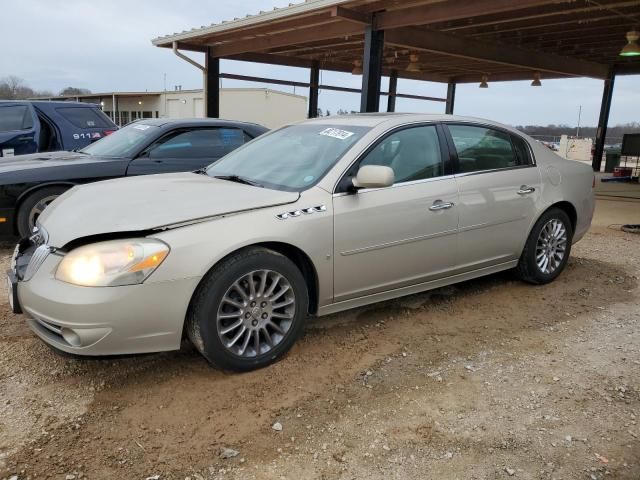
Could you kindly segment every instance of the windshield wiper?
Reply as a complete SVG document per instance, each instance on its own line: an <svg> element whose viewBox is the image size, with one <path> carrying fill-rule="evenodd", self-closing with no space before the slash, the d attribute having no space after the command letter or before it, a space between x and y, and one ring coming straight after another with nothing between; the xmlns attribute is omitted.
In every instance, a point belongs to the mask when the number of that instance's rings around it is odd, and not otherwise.
<svg viewBox="0 0 640 480"><path fill-rule="evenodd" d="M264 186L257 182L241 177L237 175L221 175L217 176L212 177L214 178L234 182L257 187L264 188Z"/></svg>

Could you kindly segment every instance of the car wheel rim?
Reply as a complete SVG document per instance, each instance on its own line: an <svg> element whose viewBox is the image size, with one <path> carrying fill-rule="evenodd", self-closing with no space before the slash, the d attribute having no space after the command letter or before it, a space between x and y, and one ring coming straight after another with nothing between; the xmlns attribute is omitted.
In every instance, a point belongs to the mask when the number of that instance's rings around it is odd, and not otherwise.
<svg viewBox="0 0 640 480"><path fill-rule="evenodd" d="M39 217L49 204L53 202L57 197L57 195L50 195L43 198L36 203L31 209L29 213L29 226L32 232L35 226L37 221Z"/></svg>
<svg viewBox="0 0 640 480"><path fill-rule="evenodd" d="M218 308L216 323L218 336L228 351L237 356L244 357L256 357L268 353L284 340L293 323L296 305L294 292L289 281L282 274L269 270L261 270L251 272L239 278L228 288Z"/></svg>
<svg viewBox="0 0 640 480"><path fill-rule="evenodd" d="M565 257L568 239L567 235L567 231L564 223L557 219L552 219L545 224L540 232L536 246L536 262L540 271L545 274L551 274L557 270Z"/></svg>

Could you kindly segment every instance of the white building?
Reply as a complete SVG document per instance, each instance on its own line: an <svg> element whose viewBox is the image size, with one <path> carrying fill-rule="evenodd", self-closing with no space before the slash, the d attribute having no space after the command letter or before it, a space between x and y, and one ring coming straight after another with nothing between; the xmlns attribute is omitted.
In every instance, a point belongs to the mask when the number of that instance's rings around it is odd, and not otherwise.
<svg viewBox="0 0 640 480"><path fill-rule="evenodd" d="M115 123L121 126L140 118L202 118L204 114L204 98L202 90L177 90L161 92L118 92L94 93L75 96L62 96L48 98L52 100L72 100L100 104L104 112L113 119ZM220 90L220 118L252 122L260 124L272 129L288 123L304 120L307 115L307 97L264 88L229 88Z"/></svg>

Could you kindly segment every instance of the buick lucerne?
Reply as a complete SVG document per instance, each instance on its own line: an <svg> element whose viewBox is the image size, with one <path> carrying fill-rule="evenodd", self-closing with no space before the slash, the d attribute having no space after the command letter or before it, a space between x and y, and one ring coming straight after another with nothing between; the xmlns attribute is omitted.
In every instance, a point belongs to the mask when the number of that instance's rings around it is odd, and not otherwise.
<svg viewBox="0 0 640 480"><path fill-rule="evenodd" d="M288 126L259 137L198 172L165 174L112 180L73 187L58 198L40 215L36 233L17 244L8 278L10 300L15 312L24 312L34 333L53 348L74 354L95 356L176 350L186 336L210 363L222 368L241 371L266 366L283 355L301 334L307 319L431 289L508 269L530 284L551 283L564 269L573 244L581 239L590 226L594 207L593 172L588 165L563 159L538 142L508 127L490 121L443 115L375 114L322 118Z"/></svg>

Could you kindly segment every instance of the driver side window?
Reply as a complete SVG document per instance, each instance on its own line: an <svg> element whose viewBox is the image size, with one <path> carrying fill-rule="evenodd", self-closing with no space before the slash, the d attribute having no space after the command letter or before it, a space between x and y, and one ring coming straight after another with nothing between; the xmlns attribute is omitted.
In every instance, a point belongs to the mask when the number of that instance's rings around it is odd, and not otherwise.
<svg viewBox="0 0 640 480"><path fill-rule="evenodd" d="M437 177L443 175L443 163L437 131L435 126L421 126L404 129L390 134L374 147L360 163L359 167L370 165L388 166L394 170L395 184Z"/></svg>

